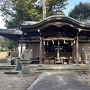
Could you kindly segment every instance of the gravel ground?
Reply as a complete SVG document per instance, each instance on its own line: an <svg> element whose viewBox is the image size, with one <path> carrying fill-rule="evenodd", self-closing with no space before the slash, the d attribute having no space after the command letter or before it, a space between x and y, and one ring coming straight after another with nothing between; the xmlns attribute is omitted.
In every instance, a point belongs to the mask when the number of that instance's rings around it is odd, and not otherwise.
<svg viewBox="0 0 90 90"><path fill-rule="evenodd" d="M27 77L23 77L19 75L15 74L11 75L12 74L4 74L5 70L0 70L0 90L27 90L27 89L32 83L41 73L37 73L33 74L32 75Z"/></svg>
<svg viewBox="0 0 90 90"><path fill-rule="evenodd" d="M90 88L90 73L80 72L79 73L79 74L86 83L88 85L89 85Z"/></svg>
<svg viewBox="0 0 90 90"><path fill-rule="evenodd" d="M32 83L37 77L38 79L38 76L42 73L38 73L32 74L32 75L27 77L23 77L17 74L12 74L14 75L10 74L5 74L3 73L9 70L0 70L0 90L27 90L27 89ZM83 78L87 85L88 84L90 87L90 73L86 74L88 73L80 72L78 72L81 77Z"/></svg>

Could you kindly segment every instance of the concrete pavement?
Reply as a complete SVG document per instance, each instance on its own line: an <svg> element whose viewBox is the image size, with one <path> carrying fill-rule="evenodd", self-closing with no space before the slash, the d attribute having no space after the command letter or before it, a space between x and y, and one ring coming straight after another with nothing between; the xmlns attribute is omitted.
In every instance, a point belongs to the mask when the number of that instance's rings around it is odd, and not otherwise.
<svg viewBox="0 0 90 90"><path fill-rule="evenodd" d="M73 71L61 71L57 72L45 72L40 75L32 84L27 90L90 90L90 87L86 85L86 84L83 80L78 74L79 73L77 73Z"/></svg>

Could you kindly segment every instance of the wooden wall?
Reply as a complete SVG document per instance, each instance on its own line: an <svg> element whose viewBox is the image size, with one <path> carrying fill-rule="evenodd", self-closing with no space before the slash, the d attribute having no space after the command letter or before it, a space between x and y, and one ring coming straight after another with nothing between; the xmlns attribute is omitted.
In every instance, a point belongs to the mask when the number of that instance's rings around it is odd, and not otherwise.
<svg viewBox="0 0 90 90"><path fill-rule="evenodd" d="M90 43L88 42L86 43L79 43L79 61L80 59L85 62L87 61L87 54L90 54ZM73 60L76 60L76 45L74 43L73 47L73 51L72 54Z"/></svg>
<svg viewBox="0 0 90 90"><path fill-rule="evenodd" d="M32 44L28 44L28 48L31 49L32 49L32 58L36 58L40 56L40 44L38 43L30 43ZM44 58L44 45L42 48L42 55Z"/></svg>
<svg viewBox="0 0 90 90"><path fill-rule="evenodd" d="M81 59L81 60L86 62L87 60L87 54L90 54L90 43L79 43L79 59ZM40 44L38 43L31 43L33 44L28 44L28 48L31 49L32 49L32 58L36 58L40 56ZM73 46L72 57L75 62L76 59L76 45L74 44ZM44 45L42 49L42 53L43 59L45 57L45 53L43 52L45 52L44 47Z"/></svg>

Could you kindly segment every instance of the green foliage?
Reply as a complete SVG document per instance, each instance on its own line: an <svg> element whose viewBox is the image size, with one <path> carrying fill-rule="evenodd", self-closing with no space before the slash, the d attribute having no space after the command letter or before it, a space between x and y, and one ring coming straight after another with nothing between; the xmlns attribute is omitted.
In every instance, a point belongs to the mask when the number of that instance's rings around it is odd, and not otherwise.
<svg viewBox="0 0 90 90"><path fill-rule="evenodd" d="M1 0L0 5L0 9L2 13L2 17L3 15L5 17L4 21L5 19L6 27L9 28L19 28L22 22L23 24L23 21L26 21L29 20L27 21L36 20L38 19L39 21L41 17L42 18L40 13L39 12L38 8L40 7L36 4L36 1L38 0Z"/></svg>
<svg viewBox="0 0 90 90"><path fill-rule="evenodd" d="M5 47L1 47L0 45L0 51L6 51L6 48Z"/></svg>
<svg viewBox="0 0 90 90"><path fill-rule="evenodd" d="M67 8L64 7L69 4L68 3L67 1L69 0L46 0L47 12L47 16L52 16L50 15L56 14L57 11L62 11ZM44 0L40 0L40 2L43 1ZM43 3L44 2L42 2L42 3Z"/></svg>
<svg viewBox="0 0 90 90"><path fill-rule="evenodd" d="M0 37L0 51L6 51L7 49L12 50L17 47L18 43L17 45L17 42L13 41L10 40L1 36Z"/></svg>
<svg viewBox="0 0 90 90"><path fill-rule="evenodd" d="M29 16L30 15L32 22L33 20L37 21L42 17L37 13L39 12L35 9L30 9L28 12Z"/></svg>
<svg viewBox="0 0 90 90"><path fill-rule="evenodd" d="M15 47L16 49L18 44L18 43L14 41L7 39L6 38L5 45L7 49L8 47L8 49L13 51Z"/></svg>
<svg viewBox="0 0 90 90"><path fill-rule="evenodd" d="M90 23L90 3L86 2L88 3L84 3L80 2L79 4L74 7L75 8L71 10L69 14L70 17L77 19L77 20L86 22Z"/></svg>
<svg viewBox="0 0 90 90"><path fill-rule="evenodd" d="M22 22L23 24L23 21L28 21L41 20L43 15L42 14L42 1L44 0L0 0L0 11L2 12L2 16L3 16L6 18L4 19L6 24L5 24L7 28L19 28ZM67 0L47 0L46 4L47 6L47 16L49 16L53 14L58 10L62 10L66 8L65 7L67 4Z"/></svg>
<svg viewBox="0 0 90 90"><path fill-rule="evenodd" d="M11 57L17 57L18 56L18 52L14 50L14 51L11 52Z"/></svg>
<svg viewBox="0 0 90 90"><path fill-rule="evenodd" d="M50 11L52 10L56 11L56 9L62 10L66 8L65 7L68 3L67 4L67 0L47 0L47 5Z"/></svg>
<svg viewBox="0 0 90 90"><path fill-rule="evenodd" d="M5 51L6 50L5 45L5 38L1 36L0 37L0 51Z"/></svg>

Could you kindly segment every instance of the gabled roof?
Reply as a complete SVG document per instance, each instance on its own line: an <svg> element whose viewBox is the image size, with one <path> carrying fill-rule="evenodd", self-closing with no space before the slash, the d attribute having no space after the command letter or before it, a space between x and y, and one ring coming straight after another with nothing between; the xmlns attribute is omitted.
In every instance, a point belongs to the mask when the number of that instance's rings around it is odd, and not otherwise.
<svg viewBox="0 0 90 90"><path fill-rule="evenodd" d="M84 36L87 35L88 32L88 36L90 36L90 25L88 25L84 23L78 21L70 17L68 17L64 15L54 15L49 17L48 17L43 20L39 21L40 22L32 21L25 21L21 26L21 30L17 29L0 29L0 35L8 38L12 40L19 40L22 34L22 32L28 33L30 37L31 36L40 36L40 32L39 34L38 30L42 30L42 34L44 30L48 31L45 29L51 29L52 30L53 27L52 26L56 27L61 29L62 28L66 27L68 30L68 26L73 30L71 31L70 29L70 32L74 32L74 31L78 32L80 30L78 29L83 30L77 35L82 36L80 35ZM52 28L48 27L51 26ZM65 29L62 30L64 31L67 29L63 30ZM85 32L86 34L84 34ZM55 29L56 31L56 28Z"/></svg>
<svg viewBox="0 0 90 90"><path fill-rule="evenodd" d="M78 21L70 17L68 17L64 15L55 15L48 17L43 20L40 21L34 24L28 24L30 23L21 25L22 31L26 32L29 31L33 31L38 30L43 28L49 24L50 26L50 23L53 24L51 23L55 24L52 22L59 22L71 25L77 28L81 29L90 30L90 25L88 25L84 23Z"/></svg>

